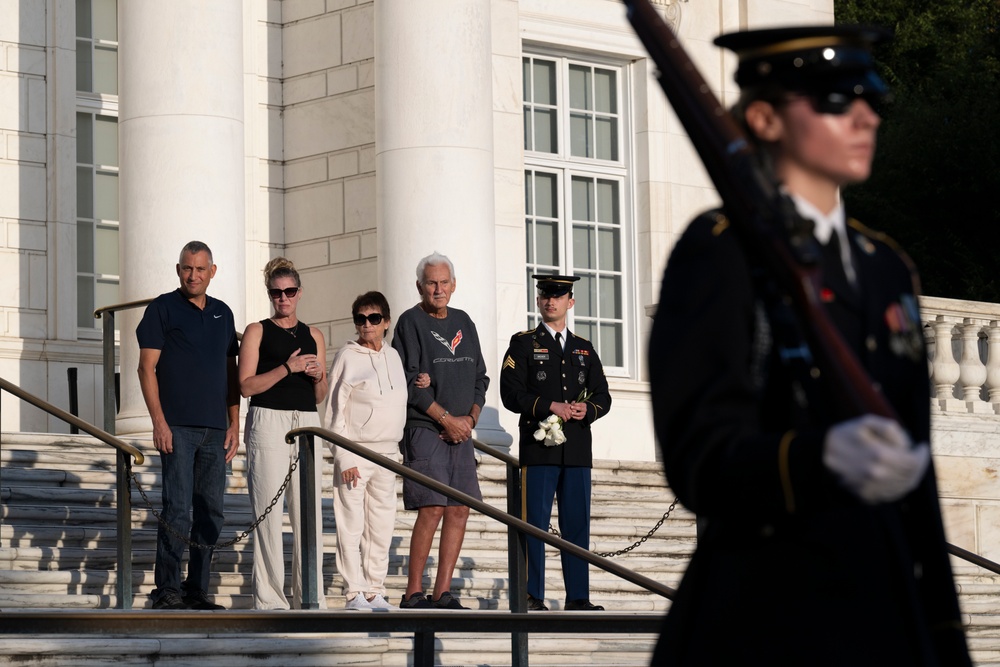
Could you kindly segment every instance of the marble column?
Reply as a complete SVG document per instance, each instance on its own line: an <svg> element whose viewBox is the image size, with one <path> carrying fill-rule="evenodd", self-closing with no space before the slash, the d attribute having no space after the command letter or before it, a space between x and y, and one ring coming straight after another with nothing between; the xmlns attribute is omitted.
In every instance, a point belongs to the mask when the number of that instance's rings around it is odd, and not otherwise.
<svg viewBox="0 0 1000 667"><path fill-rule="evenodd" d="M437 0L428 3L409 0L381 0L375 3L376 66L376 200L379 282L395 313L403 311L418 302L415 269L420 258L438 250L455 263L457 288L451 304L469 313L477 325L491 383L486 406L475 434L489 444L509 445L512 439L499 425L496 279L496 250L494 223L494 169L492 119L491 0Z"/></svg>
<svg viewBox="0 0 1000 667"><path fill-rule="evenodd" d="M175 269L181 247L190 240L201 240L211 247L218 271L209 288L209 294L230 304L239 328L244 320L245 191L244 150L243 3L239 0L171 0L167 2L119 2L120 63L119 70L120 109L119 122L122 295L124 302L150 298L180 286ZM120 434L148 433L151 428L137 378L138 349L133 332L141 316L141 309L119 314L121 335L121 407L116 426Z"/></svg>

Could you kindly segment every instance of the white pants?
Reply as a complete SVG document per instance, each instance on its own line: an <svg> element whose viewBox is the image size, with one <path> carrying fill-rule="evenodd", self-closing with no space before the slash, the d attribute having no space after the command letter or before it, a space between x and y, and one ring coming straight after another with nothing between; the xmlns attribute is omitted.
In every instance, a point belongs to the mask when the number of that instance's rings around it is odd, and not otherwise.
<svg viewBox="0 0 1000 667"><path fill-rule="evenodd" d="M244 434L248 460L248 481L252 510L255 517L260 516L271 502L286 477L291 461L298 456L298 444L288 445L284 439L286 433L293 428L319 425L318 413L271 409L251 406L247 415ZM289 609L289 603L284 592L285 574L283 540L283 516L280 498L275 507L258 526L253 534L253 555L252 584L255 609ZM286 489L285 498L293 535L292 570L293 607L301 607L302 589L300 518L300 471L296 468ZM322 571L323 554L322 545L322 449L320 440L315 440L315 475L317 543L314 547L319 587L319 608L326 608Z"/></svg>
<svg viewBox="0 0 1000 667"><path fill-rule="evenodd" d="M334 501L337 546L336 565L344 580L343 594L350 599L358 594L380 594L385 596L386 590L384 584L388 569L389 553L395 521L397 502L395 473L345 450L335 450ZM341 473L353 467L359 468L360 478L356 486L344 483ZM397 452L382 454L398 462L401 456Z"/></svg>

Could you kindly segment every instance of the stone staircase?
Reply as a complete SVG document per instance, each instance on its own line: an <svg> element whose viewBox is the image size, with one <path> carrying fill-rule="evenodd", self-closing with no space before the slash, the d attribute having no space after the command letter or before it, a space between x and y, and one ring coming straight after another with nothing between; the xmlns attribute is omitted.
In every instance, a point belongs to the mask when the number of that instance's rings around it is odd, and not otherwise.
<svg viewBox="0 0 1000 667"><path fill-rule="evenodd" d="M116 539L113 451L88 437L20 434L1 434L0 451L0 610L111 609L116 605ZM413 637L405 633L271 634L236 635L215 632L174 641L167 637L65 636L0 637L0 665L260 665L412 665ZM618 551L640 538L660 519L673 499L657 463L600 461L594 469L592 548L599 552ZM508 610L506 529L501 524L473 512L452 588L469 608L489 610ZM529 640L531 665L648 665L655 636L646 634L590 636L532 633ZM1000 576L955 559L956 578L967 618L969 640L978 667L1000 667ZM651 578L676 587L695 543L694 517L679 505L654 536L618 561ZM230 609L250 609L251 544L246 540L216 553L210 595ZM439 665L510 665L509 634L437 634L436 639ZM134 608L149 607L157 521L136 490L132 492ZM613 612L664 613L670 602L592 567L591 599ZM329 608L342 608L341 581L334 564L336 546L331 493L332 467L328 460L324 476L324 590ZM242 452L228 478L224 541L238 535L252 522ZM399 510L396 521L387 586L394 603L405 588L408 541L415 513ZM485 501L506 510L505 467L486 456L479 467ZM136 443L151 456L134 471L155 507L159 507L159 458L148 441ZM563 591L557 551L550 548L546 603L555 611L562 607Z"/></svg>
<svg viewBox="0 0 1000 667"><path fill-rule="evenodd" d="M113 450L88 437L21 434L1 434L0 453L0 610L110 609L116 606L116 530ZM412 664L412 634L240 636L215 634L207 637L185 637L183 643L151 638L66 637L0 637L0 664L37 665L169 664L240 665ZM592 549L607 552L625 548L647 533L673 501L658 464L603 461L594 470ZM506 527L473 511L452 588L468 608L490 610L508 610ZM531 634L529 644L532 665L647 665L655 637L647 634L582 636ZM671 586L678 582L694 544L694 517L678 506L655 535L630 554L618 557L624 565ZM252 546L249 539L215 553L210 595L230 609L250 609ZM439 665L510 665L510 637L505 634L437 634ZM153 588L156 518L133 487L132 533L134 609L149 607L148 592ZM664 613L670 601L592 567L592 600L615 612ZM336 547L331 488L332 464L326 461L323 496L324 590L329 608L342 608L345 602L334 562ZM252 523L245 473L245 457L240 453L227 480L226 521L221 540L229 541ZM405 588L409 537L415 515L399 506L386 586L394 604ZM506 511L505 466L487 456L480 463L480 479L485 501ZM159 458L148 441L136 442L148 458L133 470L154 506L159 509ZM548 606L560 610L564 595L557 550L549 549ZM286 554L290 554L291 537L286 517ZM435 545L426 582L433 576Z"/></svg>

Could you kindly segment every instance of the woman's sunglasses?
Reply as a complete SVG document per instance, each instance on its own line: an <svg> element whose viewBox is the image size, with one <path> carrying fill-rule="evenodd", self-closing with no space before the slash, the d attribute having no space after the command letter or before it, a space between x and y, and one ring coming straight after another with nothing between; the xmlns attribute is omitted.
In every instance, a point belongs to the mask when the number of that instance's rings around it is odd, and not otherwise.
<svg viewBox="0 0 1000 667"><path fill-rule="evenodd" d="M296 287L290 287L285 289L275 288L269 288L267 291L271 299L280 299L281 295L283 294L290 299L294 297L298 292L300 288Z"/></svg>
<svg viewBox="0 0 1000 667"><path fill-rule="evenodd" d="M383 315L379 313L373 313L366 316L362 314L358 314L354 315L353 319L355 326L363 326L366 321L373 325L378 325L384 320Z"/></svg>
<svg viewBox="0 0 1000 667"><path fill-rule="evenodd" d="M806 94L814 111L819 114L836 115L847 114L856 99L864 99L875 113L879 113L881 107L888 99L888 95L876 93L865 93L861 94L837 92L827 92L829 93Z"/></svg>

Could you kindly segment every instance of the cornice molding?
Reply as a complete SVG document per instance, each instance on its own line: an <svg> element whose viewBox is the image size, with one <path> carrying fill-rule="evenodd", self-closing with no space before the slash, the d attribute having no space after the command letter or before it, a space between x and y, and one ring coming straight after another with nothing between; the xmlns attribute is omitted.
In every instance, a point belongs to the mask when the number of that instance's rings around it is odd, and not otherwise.
<svg viewBox="0 0 1000 667"><path fill-rule="evenodd" d="M689 0L650 0L653 5L658 7L665 20L669 23L672 29L676 32L679 28L682 16L681 5Z"/></svg>

